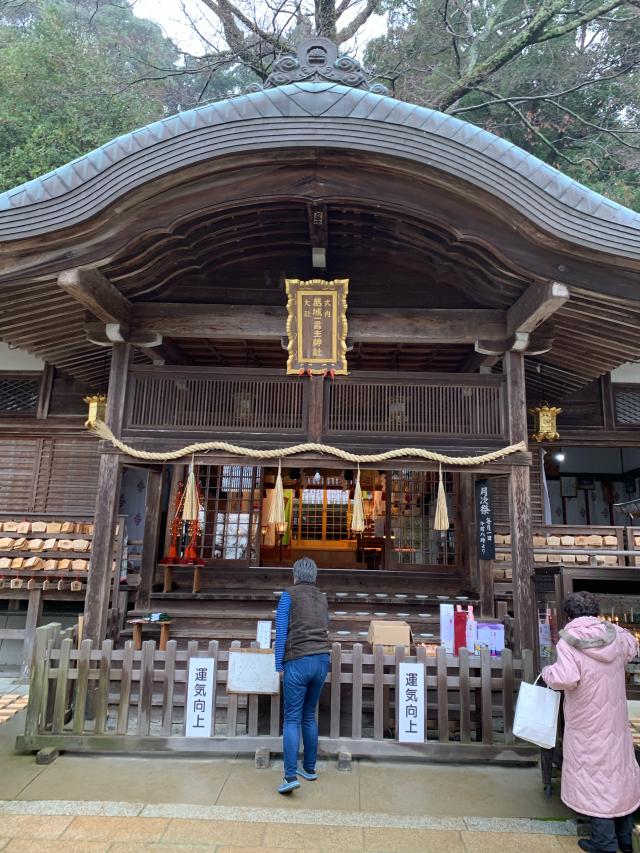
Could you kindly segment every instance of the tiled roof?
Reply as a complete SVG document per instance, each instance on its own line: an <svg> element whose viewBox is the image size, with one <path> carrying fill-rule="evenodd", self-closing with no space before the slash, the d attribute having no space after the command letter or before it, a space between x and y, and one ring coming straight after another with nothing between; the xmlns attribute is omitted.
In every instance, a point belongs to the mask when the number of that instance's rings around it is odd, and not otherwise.
<svg viewBox="0 0 640 853"><path fill-rule="evenodd" d="M640 214L603 197L510 143L474 125L445 114L368 91L328 82L299 82L209 104L162 120L121 136L62 167L0 195L0 240L7 241L49 232L87 219L136 187L175 170L224 155L265 148L316 147L326 149L348 149L407 159L466 181L502 199L543 229L571 242L626 257L640 258Z"/></svg>

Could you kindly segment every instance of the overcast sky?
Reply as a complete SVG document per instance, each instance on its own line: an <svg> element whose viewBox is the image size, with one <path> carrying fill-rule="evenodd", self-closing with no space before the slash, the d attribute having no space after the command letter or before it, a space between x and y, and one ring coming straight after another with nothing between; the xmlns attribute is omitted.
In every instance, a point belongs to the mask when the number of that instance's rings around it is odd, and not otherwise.
<svg viewBox="0 0 640 853"><path fill-rule="evenodd" d="M203 13L204 7L198 0L135 0L134 11L138 16L151 19L157 22L165 32L181 49L194 55L200 55L204 49L202 40L195 31L189 20L191 18L205 38L216 42L216 29ZM370 18L366 26L361 32L358 43L349 47L359 56L367 40L381 34L385 31L386 17L375 15ZM187 11L186 16L183 10L183 6Z"/></svg>

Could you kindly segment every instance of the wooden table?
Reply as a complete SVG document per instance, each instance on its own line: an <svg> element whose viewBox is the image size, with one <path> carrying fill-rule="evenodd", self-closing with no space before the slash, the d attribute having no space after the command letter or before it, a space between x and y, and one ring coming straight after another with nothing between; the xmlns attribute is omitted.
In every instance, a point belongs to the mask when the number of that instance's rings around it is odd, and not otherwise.
<svg viewBox="0 0 640 853"><path fill-rule="evenodd" d="M133 627L133 640L135 650L141 650L142 646L142 638L143 626L160 626L159 650L164 651L166 650L167 643L170 637L170 626L174 620L164 620L152 621L144 619L127 620Z"/></svg>

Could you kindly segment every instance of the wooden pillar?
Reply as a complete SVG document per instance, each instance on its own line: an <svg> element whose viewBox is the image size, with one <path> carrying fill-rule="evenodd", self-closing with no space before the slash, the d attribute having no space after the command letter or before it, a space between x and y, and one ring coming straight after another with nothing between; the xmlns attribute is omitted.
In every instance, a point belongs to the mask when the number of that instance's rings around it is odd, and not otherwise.
<svg viewBox="0 0 640 853"><path fill-rule="evenodd" d="M514 645L517 652L526 649L537 650L537 614L533 578L533 551L531 517L530 474L529 467L522 465L512 465L508 480L508 492L511 534L514 614L515 620ZM506 377L507 391L509 444L528 439L524 360L523 353L510 351L504 354L503 368Z"/></svg>
<svg viewBox="0 0 640 853"><path fill-rule="evenodd" d="M85 602L84 638L93 640L94 644L101 643L105 636L110 593L114 538L117 520L121 467L118 455L114 453L101 453L94 521L94 535ZM106 422L116 436L120 435L122 428L127 384L130 346L124 343L117 343L113 345L108 393Z"/></svg>
<svg viewBox="0 0 640 853"><path fill-rule="evenodd" d="M155 573L160 527L161 503L163 479L163 469L150 469L148 472L145 505L145 515L139 583L137 590L135 606L139 610L148 610L150 606L150 597Z"/></svg>
<svg viewBox="0 0 640 853"><path fill-rule="evenodd" d="M466 471L462 471L457 475L459 483L457 492L458 496L456 516L456 560L461 569L463 579L471 586L477 586L477 554L475 546L475 516L474 497L475 475Z"/></svg>
<svg viewBox="0 0 640 853"><path fill-rule="evenodd" d="M309 378L308 401L308 417L307 434L309 442L321 442L323 433L324 413L324 376L317 376L311 375Z"/></svg>
<svg viewBox="0 0 640 853"><path fill-rule="evenodd" d="M172 464L169 469L171 478L170 482L167 515L164 542L164 556L168 553L171 544L172 534L172 524L174 517L176 499L180 482L186 482L185 473L185 467L184 463Z"/></svg>
<svg viewBox="0 0 640 853"><path fill-rule="evenodd" d="M382 568L385 570L390 570L394 561L393 548L393 541L391 537L392 531L392 508L391 504L392 490L392 470L385 470L385 534L384 547L383 564Z"/></svg>
<svg viewBox="0 0 640 853"><path fill-rule="evenodd" d="M30 590L29 592L27 613L23 646L23 655L21 675L27 678L30 674L35 644L36 632L42 611L42 588L38 587Z"/></svg>

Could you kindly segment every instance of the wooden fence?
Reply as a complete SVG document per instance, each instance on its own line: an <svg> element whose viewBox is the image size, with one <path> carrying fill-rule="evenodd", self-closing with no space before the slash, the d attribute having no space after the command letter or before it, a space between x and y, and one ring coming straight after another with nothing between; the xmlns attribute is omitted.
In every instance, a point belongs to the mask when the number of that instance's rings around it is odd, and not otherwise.
<svg viewBox="0 0 640 853"><path fill-rule="evenodd" d="M181 751L226 754L265 750L281 752L281 695L266 696L226 694L228 651L219 650L217 640L200 652L196 641L180 652L175 641L169 641L166 651L159 651L153 641L144 642L141 651L135 651L131 642L116 650L108 639L96 650L88 639L79 644L53 624L38 629L24 736L18 738L17 749L26 752L49 748L85 752ZM334 642L331 654L331 667L319 705L320 750L328 755L346 751L355 756L420 757L433 760L463 760L517 762L532 760L538 752L531 745L516 742L512 731L516 693L521 680L533 681L533 654L527 651L520 662L506 649L500 658L491 657L487 650L477 657L462 650L459 657L449 656L441 647L435 657L427 656L425 647L418 647L415 657L406 657L401 648L392 656L384 654L383 646L376 646L373 654L365 654L360 643L347 652ZM400 660L417 661L425 664L425 743L406 745L395 740L394 723L396 683ZM200 656L215 658L216 699L210 738L185 737L184 707L189 661Z"/></svg>

